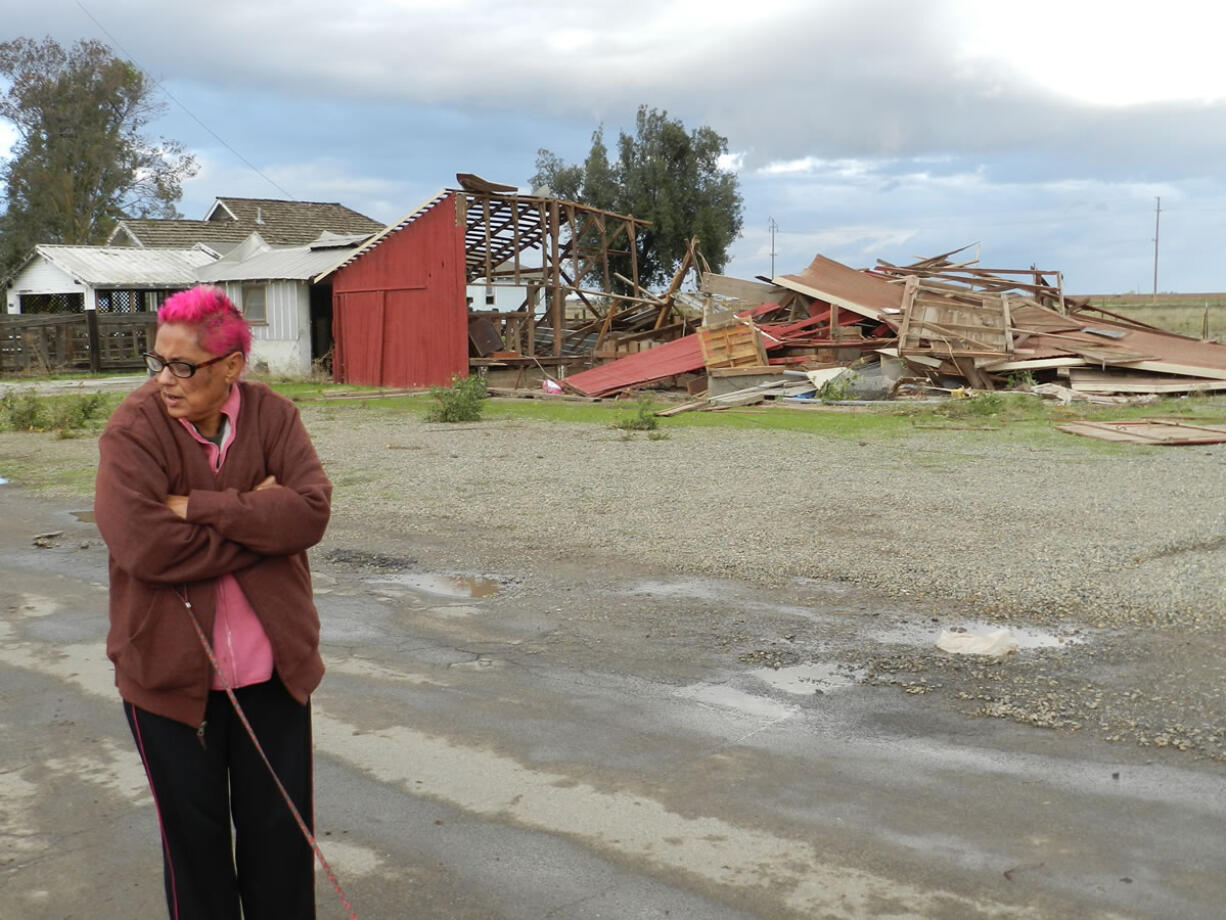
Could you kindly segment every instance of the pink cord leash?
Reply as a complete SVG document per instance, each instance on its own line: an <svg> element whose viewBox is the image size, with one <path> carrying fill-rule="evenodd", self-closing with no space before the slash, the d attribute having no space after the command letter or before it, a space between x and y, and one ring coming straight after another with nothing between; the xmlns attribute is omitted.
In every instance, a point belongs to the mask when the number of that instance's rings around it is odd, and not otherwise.
<svg viewBox="0 0 1226 920"><path fill-rule="evenodd" d="M334 873L326 859L315 837L301 815L271 764L227 679L222 671L212 648L195 616L192 605L186 596L186 588L182 594L177 588L173 591L184 605L194 628L211 664L219 678L236 714L250 737L261 759L267 768L277 788L331 884L350 920L358 920L357 916L345 895Z"/></svg>

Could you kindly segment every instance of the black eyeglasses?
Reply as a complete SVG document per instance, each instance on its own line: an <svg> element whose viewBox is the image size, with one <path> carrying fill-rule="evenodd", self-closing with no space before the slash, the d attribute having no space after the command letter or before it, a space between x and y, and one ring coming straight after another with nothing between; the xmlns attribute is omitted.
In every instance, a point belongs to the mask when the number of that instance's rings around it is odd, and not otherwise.
<svg viewBox="0 0 1226 920"><path fill-rule="evenodd" d="M158 355L151 353L143 354L149 372L153 375L159 374L163 368L168 368L175 377L182 378L190 378L200 369L224 360L229 354L221 355L196 364L184 361L167 361Z"/></svg>

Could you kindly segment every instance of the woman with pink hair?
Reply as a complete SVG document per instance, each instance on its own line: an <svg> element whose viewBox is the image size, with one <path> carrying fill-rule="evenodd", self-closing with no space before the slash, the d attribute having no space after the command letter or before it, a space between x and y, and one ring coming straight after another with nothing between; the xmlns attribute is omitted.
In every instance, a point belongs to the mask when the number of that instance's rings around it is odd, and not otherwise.
<svg viewBox="0 0 1226 920"><path fill-rule="evenodd" d="M126 716L149 780L160 825L167 904L174 920L238 920L271 920L314 919L311 723L309 698L324 674L306 550L322 539L330 514L331 487L294 405L264 385L242 380L252 335L240 312L220 289L203 286L174 295L161 307L153 350L144 356L152 377L115 411L100 440L94 517L109 549L110 623L107 645Z"/></svg>

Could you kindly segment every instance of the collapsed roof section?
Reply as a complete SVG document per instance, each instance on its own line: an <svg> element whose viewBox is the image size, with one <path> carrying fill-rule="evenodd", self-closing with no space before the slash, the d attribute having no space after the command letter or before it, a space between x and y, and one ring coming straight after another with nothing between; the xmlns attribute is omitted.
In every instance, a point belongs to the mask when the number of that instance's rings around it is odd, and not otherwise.
<svg viewBox="0 0 1226 920"><path fill-rule="evenodd" d="M797 392L797 377L828 381L830 369L891 361L893 378L881 397L904 392L946 392L956 388L997 389L1024 375L1059 391L1062 397L1196 392L1226 388L1226 346L1166 332L1064 295L1061 273L1036 269L1008 270L978 268L974 262L953 262L949 252L905 267L880 261L873 270L857 270L820 255L802 272L781 275L766 283L703 274L703 295L720 298L735 311L711 320L685 339L568 377L564 383L575 393L604 396L688 374L691 393L705 384L709 395L693 407L725 407L729 402L711 398L719 390L727 397L731 378L744 384L744 396L760 400Z"/></svg>

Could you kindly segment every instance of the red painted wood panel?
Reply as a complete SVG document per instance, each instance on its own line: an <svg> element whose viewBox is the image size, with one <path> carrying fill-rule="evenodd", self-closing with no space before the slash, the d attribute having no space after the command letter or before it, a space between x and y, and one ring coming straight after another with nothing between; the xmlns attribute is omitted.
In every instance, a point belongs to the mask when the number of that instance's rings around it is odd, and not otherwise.
<svg viewBox="0 0 1226 920"><path fill-rule="evenodd" d="M399 387L448 386L453 377L468 374L467 327L464 275L464 227L454 197L449 194L336 273L333 279L334 317L334 375L338 381L364 385Z"/></svg>

